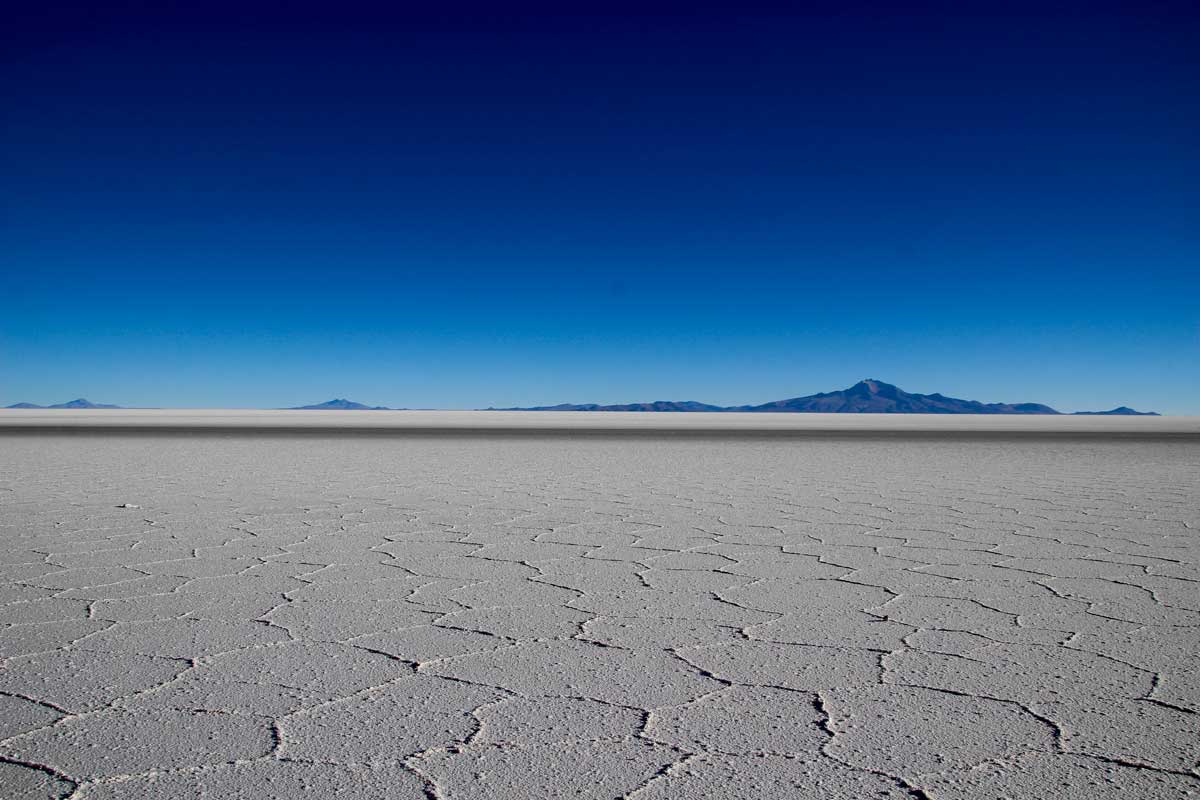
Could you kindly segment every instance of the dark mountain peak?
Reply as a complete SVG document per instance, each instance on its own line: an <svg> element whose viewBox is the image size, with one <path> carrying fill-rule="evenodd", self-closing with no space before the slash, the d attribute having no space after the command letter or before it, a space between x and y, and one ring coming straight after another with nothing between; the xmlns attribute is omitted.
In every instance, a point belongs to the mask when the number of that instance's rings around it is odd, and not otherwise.
<svg viewBox="0 0 1200 800"><path fill-rule="evenodd" d="M7 406L10 409L35 409L44 408L44 407L36 404L25 402L20 402Z"/></svg>
<svg viewBox="0 0 1200 800"><path fill-rule="evenodd" d="M878 396L895 398L901 394L901 390L894 385L870 378L858 382L853 386L843 391L846 395L864 396Z"/></svg>
<svg viewBox="0 0 1200 800"><path fill-rule="evenodd" d="M343 398L336 398L322 403L294 407L287 410L391 410L384 406L370 406Z"/></svg>

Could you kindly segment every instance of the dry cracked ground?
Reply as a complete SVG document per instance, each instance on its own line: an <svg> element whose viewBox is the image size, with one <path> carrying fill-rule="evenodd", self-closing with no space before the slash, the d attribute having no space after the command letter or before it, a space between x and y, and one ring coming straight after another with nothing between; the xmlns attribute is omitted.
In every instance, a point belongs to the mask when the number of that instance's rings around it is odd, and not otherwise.
<svg viewBox="0 0 1200 800"><path fill-rule="evenodd" d="M1200 795L1200 496L1200 450L1194 442L1021 440L553 438L37 435L0 437L0 791L8 798L316 797L427 798L1171 798Z"/></svg>

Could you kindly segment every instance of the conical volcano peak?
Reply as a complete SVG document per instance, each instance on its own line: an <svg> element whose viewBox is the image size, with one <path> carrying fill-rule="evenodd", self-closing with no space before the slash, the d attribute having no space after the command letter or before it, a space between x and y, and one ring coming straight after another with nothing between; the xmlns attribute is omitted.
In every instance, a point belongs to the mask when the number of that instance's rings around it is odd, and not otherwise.
<svg viewBox="0 0 1200 800"><path fill-rule="evenodd" d="M371 406L353 401L345 398L336 398L322 403L294 407L290 410L392 410L382 406Z"/></svg>
<svg viewBox="0 0 1200 800"><path fill-rule="evenodd" d="M896 386L871 378L866 378L844 391L848 394L875 396L873 395L894 396L900 391Z"/></svg>

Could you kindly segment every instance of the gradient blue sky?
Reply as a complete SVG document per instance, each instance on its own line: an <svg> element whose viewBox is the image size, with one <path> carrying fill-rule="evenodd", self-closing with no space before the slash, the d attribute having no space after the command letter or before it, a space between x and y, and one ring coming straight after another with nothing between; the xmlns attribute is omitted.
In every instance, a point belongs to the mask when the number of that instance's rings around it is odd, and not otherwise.
<svg viewBox="0 0 1200 800"><path fill-rule="evenodd" d="M1194 5L1141 3L696 5L664 6L487 4L394 4L387 10L349 3L122 5L89 9L30 3L0 33L3 194L0 223L0 404L86 398L125 405L272 407L343 397L392 406L439 407L693 399L722 404L753 403L845 387L863 377L985 401L1039 401L1066 410L1132 407L1200 414L1200 27Z"/></svg>

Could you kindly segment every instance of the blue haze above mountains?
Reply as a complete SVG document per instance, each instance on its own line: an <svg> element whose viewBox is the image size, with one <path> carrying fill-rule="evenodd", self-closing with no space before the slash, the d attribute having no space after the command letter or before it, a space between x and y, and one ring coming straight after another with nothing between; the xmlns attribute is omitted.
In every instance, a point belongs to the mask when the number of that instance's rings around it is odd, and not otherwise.
<svg viewBox="0 0 1200 800"><path fill-rule="evenodd" d="M485 410L506 411L585 411L688 412L864 413L979 414L1057 415L1064 413L1041 403L991 403L948 397L939 393L927 394L909 393L896 386L873 379L865 379L846 389L775 401L757 405L720 406L694 401L667 401L606 405L590 403L496 409L490 407ZM284 410L400 410L382 406L373 406L341 398L335 398L325 402L289 408ZM46 407L30 403L17 403L7 408L46 409L114 409L120 406L93 403L82 398ZM1157 412L1140 412L1126 406L1120 406L1107 411L1077 411L1075 415L1108 415L1157 416Z"/></svg>

